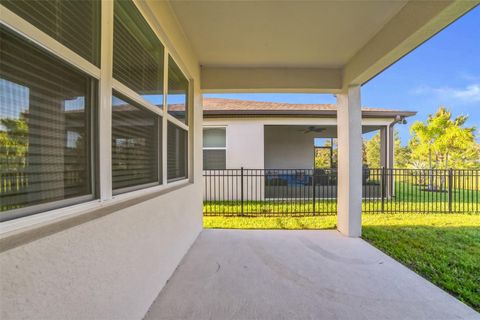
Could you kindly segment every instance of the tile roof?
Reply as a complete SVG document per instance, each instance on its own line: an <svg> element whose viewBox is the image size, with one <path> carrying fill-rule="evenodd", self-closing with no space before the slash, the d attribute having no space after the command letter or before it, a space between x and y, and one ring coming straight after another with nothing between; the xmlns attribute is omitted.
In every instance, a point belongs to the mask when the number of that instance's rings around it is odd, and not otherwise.
<svg viewBox="0 0 480 320"><path fill-rule="evenodd" d="M267 102L234 99L212 98L203 98L203 105L204 115L239 114L290 114L294 115L311 114L335 115L337 108L335 104L295 104L289 103ZM395 110L391 109L380 108L362 107L362 112L366 115L376 115L395 116L393 115L409 116L413 115L417 112Z"/></svg>
<svg viewBox="0 0 480 320"><path fill-rule="evenodd" d="M234 99L210 98L203 98L203 110L204 116L218 116L261 115L282 115L299 116L306 115L329 116L336 116L336 104L299 104L255 101ZM417 112L408 111L404 111L382 108L378 108L362 107L362 115L365 117L394 117L398 115L404 117L414 116ZM113 112L130 111L134 111L138 109L128 103L123 105L117 105L113 107ZM169 104L168 109L172 112L180 112L185 110L185 104Z"/></svg>

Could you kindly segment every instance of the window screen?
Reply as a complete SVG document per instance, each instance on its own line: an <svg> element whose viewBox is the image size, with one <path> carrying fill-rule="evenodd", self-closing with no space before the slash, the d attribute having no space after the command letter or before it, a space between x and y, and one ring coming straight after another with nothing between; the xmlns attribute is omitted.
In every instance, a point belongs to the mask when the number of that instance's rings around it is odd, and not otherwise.
<svg viewBox="0 0 480 320"><path fill-rule="evenodd" d="M142 185L159 181L158 169L159 151L159 116L118 97L114 96L112 104L112 183L113 189L118 189Z"/></svg>
<svg viewBox="0 0 480 320"><path fill-rule="evenodd" d="M67 1L63 0L2 0L1 4L42 31L72 50L87 60L98 66L99 62L100 9L101 2L97 0Z"/></svg>
<svg viewBox="0 0 480 320"><path fill-rule="evenodd" d="M187 99L188 93L188 81L182 72L173 59L169 55L168 76L168 94L167 98L168 108L168 113L172 115L184 123L188 124L187 117L187 109L188 103Z"/></svg>
<svg viewBox="0 0 480 320"><path fill-rule="evenodd" d="M164 52L164 48L157 37L136 7L130 0L116 0L114 7L114 28L113 51L113 77L140 95L152 104L162 107L163 99Z"/></svg>
<svg viewBox="0 0 480 320"><path fill-rule="evenodd" d="M187 145L188 133L184 130L173 124L169 122L167 132L167 164L168 180L178 179L187 177Z"/></svg>
<svg viewBox="0 0 480 320"><path fill-rule="evenodd" d="M2 211L88 195L92 195L91 178L91 139L90 116L92 112L94 80L45 53L28 42L14 35L5 29L0 28L0 207Z"/></svg>

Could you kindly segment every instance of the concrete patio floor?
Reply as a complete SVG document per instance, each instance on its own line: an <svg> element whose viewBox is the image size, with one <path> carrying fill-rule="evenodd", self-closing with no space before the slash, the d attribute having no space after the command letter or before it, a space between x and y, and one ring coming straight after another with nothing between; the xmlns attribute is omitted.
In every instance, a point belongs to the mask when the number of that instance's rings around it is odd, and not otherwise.
<svg viewBox="0 0 480 320"><path fill-rule="evenodd" d="M343 237L336 231L225 230L204 230L183 260L172 277L151 307L145 319L310 319L480 319L480 315L470 308L361 239Z"/></svg>

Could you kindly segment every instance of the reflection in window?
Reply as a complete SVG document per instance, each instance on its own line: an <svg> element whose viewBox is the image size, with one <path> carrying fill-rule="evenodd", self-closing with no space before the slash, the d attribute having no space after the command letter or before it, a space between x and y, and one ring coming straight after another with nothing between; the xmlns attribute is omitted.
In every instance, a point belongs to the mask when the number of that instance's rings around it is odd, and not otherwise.
<svg viewBox="0 0 480 320"><path fill-rule="evenodd" d="M168 108L168 113L172 115L184 123L188 124L187 117L187 111L188 81L182 72L173 59L169 55L168 74L168 94L167 98Z"/></svg>
<svg viewBox="0 0 480 320"><path fill-rule="evenodd" d="M168 174L167 176L168 180L175 180L187 177L187 145L188 133L184 130L173 124L169 122L167 132L167 170Z"/></svg>
<svg viewBox="0 0 480 320"><path fill-rule="evenodd" d="M203 128L203 160L204 170L219 169L226 169L226 128Z"/></svg>
<svg viewBox="0 0 480 320"><path fill-rule="evenodd" d="M113 97L112 116L112 179L113 189L118 189L142 185L159 181L158 167L159 153L159 117L155 114L145 110L117 97Z"/></svg>
<svg viewBox="0 0 480 320"><path fill-rule="evenodd" d="M147 101L162 108L163 104L164 47L138 10L133 2L129 0L116 0L114 7L114 28L113 51L113 77L140 95Z"/></svg>
<svg viewBox="0 0 480 320"><path fill-rule="evenodd" d="M0 211L2 211L92 194L90 167L90 126L89 115L91 108L91 92L93 85L90 78L67 66L5 30L0 29L0 189ZM68 108L69 102L75 100L75 108Z"/></svg>
<svg viewBox="0 0 480 320"><path fill-rule="evenodd" d="M89 61L94 64L99 65L100 1L96 0L67 1L63 0L2 0L1 4L30 23Z"/></svg>

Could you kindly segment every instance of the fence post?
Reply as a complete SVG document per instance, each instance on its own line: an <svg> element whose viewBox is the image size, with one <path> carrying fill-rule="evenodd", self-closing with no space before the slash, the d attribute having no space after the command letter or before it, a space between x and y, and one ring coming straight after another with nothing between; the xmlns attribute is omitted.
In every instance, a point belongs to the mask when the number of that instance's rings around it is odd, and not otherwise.
<svg viewBox="0 0 480 320"><path fill-rule="evenodd" d="M385 176L385 167L382 166L381 171L381 212L384 212L385 192L385 185L386 181Z"/></svg>
<svg viewBox="0 0 480 320"><path fill-rule="evenodd" d="M241 167L241 214L244 215L244 169L245 168Z"/></svg>
<svg viewBox="0 0 480 320"><path fill-rule="evenodd" d="M448 171L448 206L449 212L452 212L452 190L453 172L451 168Z"/></svg>
<svg viewBox="0 0 480 320"><path fill-rule="evenodd" d="M315 169L313 169L312 174L312 193L313 191L312 197L312 201L313 208L312 210L314 216L316 211L315 205L316 207L316 191L315 172L316 174Z"/></svg>

